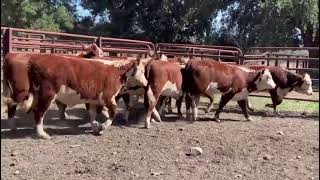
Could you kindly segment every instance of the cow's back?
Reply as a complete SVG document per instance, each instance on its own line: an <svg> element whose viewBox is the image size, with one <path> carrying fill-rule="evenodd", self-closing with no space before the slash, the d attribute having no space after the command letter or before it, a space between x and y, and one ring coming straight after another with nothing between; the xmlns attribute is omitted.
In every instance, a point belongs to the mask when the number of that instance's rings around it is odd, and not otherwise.
<svg viewBox="0 0 320 180"><path fill-rule="evenodd" d="M146 76L148 80L149 81L153 82L156 77L157 81L156 83L162 82L171 81L171 82L176 84L176 86L180 88L182 84L182 77L181 68L178 64L170 62L153 60L148 63L146 67Z"/></svg>
<svg viewBox="0 0 320 180"><path fill-rule="evenodd" d="M216 61L200 60L191 60L187 63L186 70L186 75L187 79L185 80L187 84L186 83L187 88L193 89L195 91L205 91L210 83L217 84L217 89L223 92L227 91L231 88L236 91L245 88L246 82L246 75L244 71L234 66L222 63Z"/></svg>
<svg viewBox="0 0 320 180"><path fill-rule="evenodd" d="M108 82L108 80L120 78L114 73L112 68L106 68L106 66L99 62L82 60L81 58L71 57L61 57L53 55L43 55L43 56L36 58L30 60L31 66L31 73L32 81L35 82L42 83L47 80L51 82L54 91L58 92L62 85L67 86L80 93L82 98L91 99L97 98L98 94L102 92L104 85L113 82ZM108 78L105 77L108 75Z"/></svg>

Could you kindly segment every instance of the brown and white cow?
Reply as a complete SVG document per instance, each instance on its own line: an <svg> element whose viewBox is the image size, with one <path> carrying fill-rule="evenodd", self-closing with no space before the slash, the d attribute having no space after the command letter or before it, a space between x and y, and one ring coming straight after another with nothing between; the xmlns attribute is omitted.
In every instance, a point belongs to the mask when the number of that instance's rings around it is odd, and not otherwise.
<svg viewBox="0 0 320 180"><path fill-rule="evenodd" d="M35 114L36 126L37 133L40 137L49 138L49 135L44 132L43 127L43 118L50 105L53 100L57 100L69 106L72 106L81 103L90 103L91 109L89 112L93 130L97 132L110 125L112 121L111 119L101 126L95 121L95 117L96 113L95 109L96 105L104 105L110 110L110 118L112 119L116 111L115 97L123 86L132 79L136 78L136 61L131 61L130 63L118 68L98 62L85 60L81 58L55 55L47 54L49 55L35 55L30 58L28 63L29 67L28 72L29 81L32 86L27 90L23 87L19 90L20 86L11 79L7 79L8 83L11 88L13 101L16 103L21 103L24 101L29 99L30 94L37 94L37 102L33 110ZM147 84L145 78L141 80L141 84Z"/></svg>
<svg viewBox="0 0 320 180"><path fill-rule="evenodd" d="M29 98L25 100L22 104L10 103L11 99L11 95L10 84L8 84L7 77L20 89L24 91L25 94L29 93L30 86L28 76L28 65L29 59L34 56L38 56L41 54L27 53L9 53L5 58L3 67L4 71L4 75L3 82L4 87L3 96L6 102L8 109L8 122L10 129L16 130L15 122L13 118L18 104L20 106L26 111L31 111L31 105L36 97L33 96L33 94L29 94ZM104 64L112 65L119 68L121 66L130 63L130 60L137 59L132 57L128 58L114 58L108 57L102 58L104 52L94 44L88 46L83 46L83 52L82 52L76 56L90 58L85 60L103 61ZM60 115L60 119L64 120L67 116L65 110L67 106L58 100L56 100ZM129 100L128 96L124 94L121 96L128 105ZM59 55L65 57L75 57L68 55ZM101 107L98 107L98 112L102 113ZM144 77L144 70L141 74ZM128 117L129 112L126 112L126 113ZM146 61L145 59L140 62L142 62ZM117 97L118 100L121 97ZM87 109L89 111L89 105ZM30 109L26 109L27 106ZM99 58L101 59L94 59Z"/></svg>
<svg viewBox="0 0 320 180"><path fill-rule="evenodd" d="M272 100L272 104L267 104L266 106L274 109L274 113L275 115L279 115L279 111L276 109L277 105L281 104L281 103L283 99L289 92L294 91L304 94L311 95L313 94L312 86L312 82L309 74L307 73L306 73L302 75L295 73L289 71L281 67L277 66L269 66L255 65L251 65L249 66L243 66L254 70L260 70L267 69L269 70L276 85L276 87L272 89L269 90L270 95ZM254 110L250 107L249 108L250 110Z"/></svg>
<svg viewBox="0 0 320 180"><path fill-rule="evenodd" d="M35 99L34 95L29 93L30 86L28 76L28 62L31 57L41 55L36 53L9 53L4 57L3 74L3 78L2 82L3 86L3 93L4 103L7 104L8 120L8 124L10 129L15 130L16 128L14 117L17 107L20 106L22 110L28 112L32 109L32 104L34 104L33 100ZM95 57L99 56L99 57L103 56L103 52L95 44L88 46L83 46L83 51L76 56L83 57ZM17 104L12 102L11 96L16 96L11 92L13 92L12 88L8 80L12 82L16 88L20 89L25 94L29 94L29 98L24 100L23 103ZM66 115L65 112L65 105L58 101L56 101L59 109L60 114L60 118L64 119ZM63 56L68 56L67 54Z"/></svg>
<svg viewBox="0 0 320 180"><path fill-rule="evenodd" d="M151 115L153 114L155 116L156 120L161 121L161 117L155 107L158 101L160 96L172 97L178 99L183 95L182 88L182 68L178 64L170 62L153 60L149 62L146 66L145 75L148 81L148 84L145 89L145 93L144 100L147 111L145 122L145 128L149 128L150 126Z"/></svg>
<svg viewBox="0 0 320 180"><path fill-rule="evenodd" d="M244 115L247 120L251 120L247 112L247 98L250 92L258 90L262 90L275 88L276 85L273 80L270 71L266 69L258 71L248 71L244 68L215 61L197 60L191 60L187 63L184 78L184 90L186 91L186 95L187 117L190 118L190 104L192 107L193 120L197 120L198 112L197 106L201 95L212 97L215 93L220 91L222 94L218 108L215 115L215 120L220 123L219 114L223 108L231 99L237 101L244 114Z"/></svg>

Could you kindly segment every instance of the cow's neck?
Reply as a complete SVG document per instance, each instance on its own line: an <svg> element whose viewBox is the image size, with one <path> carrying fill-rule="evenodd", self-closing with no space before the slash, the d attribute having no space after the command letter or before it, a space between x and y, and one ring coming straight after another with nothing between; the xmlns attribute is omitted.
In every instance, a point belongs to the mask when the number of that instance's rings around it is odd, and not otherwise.
<svg viewBox="0 0 320 180"><path fill-rule="evenodd" d="M127 75L128 71L132 69L134 65L134 62L132 61L128 63L119 67L119 74L121 78L121 81L124 82L125 82L127 78L126 77L126 73Z"/></svg>
<svg viewBox="0 0 320 180"><path fill-rule="evenodd" d="M289 92L293 90L297 85L301 85L303 82L303 77L300 75L295 73L289 72L287 74L287 85L290 89L289 88Z"/></svg>
<svg viewBox="0 0 320 180"><path fill-rule="evenodd" d="M257 90L257 86L256 86L255 82L259 77L260 73L259 75L259 71L250 71L252 72L248 72L247 83L247 89L249 93L254 91Z"/></svg>

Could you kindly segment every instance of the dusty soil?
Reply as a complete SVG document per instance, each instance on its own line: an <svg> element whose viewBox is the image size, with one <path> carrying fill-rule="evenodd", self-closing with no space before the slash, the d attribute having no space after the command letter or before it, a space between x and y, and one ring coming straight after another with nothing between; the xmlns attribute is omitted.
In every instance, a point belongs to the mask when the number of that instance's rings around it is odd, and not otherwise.
<svg viewBox="0 0 320 180"><path fill-rule="evenodd" d="M132 121L130 126L121 125L121 121L115 121L113 126L100 136L93 135L85 119L86 113L82 105L66 110L71 117L65 121L57 120L57 107L52 107L46 117L45 123L48 133L52 135L51 141L34 138L32 115L27 116L23 113L18 113L17 118L19 130L15 132L7 131L5 115L2 115L1 128L1 178L6 179L106 179L255 179L319 179L319 113L283 112L284 118L274 118L270 110L251 113L254 120L250 122L244 122L238 107L229 106L221 114L222 123L217 123L209 120L215 112L207 114L200 110L201 117L199 121L193 123L177 118L176 114L166 116L160 124L153 123L151 129L140 129L142 125L141 117L141 104L138 104L131 116ZM193 156L188 156L190 147L202 147L203 155Z"/></svg>

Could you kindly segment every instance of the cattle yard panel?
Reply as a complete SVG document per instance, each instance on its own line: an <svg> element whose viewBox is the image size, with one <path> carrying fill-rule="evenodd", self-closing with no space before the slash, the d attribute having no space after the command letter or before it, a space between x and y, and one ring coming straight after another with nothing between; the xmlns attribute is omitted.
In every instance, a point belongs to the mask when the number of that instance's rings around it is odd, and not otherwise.
<svg viewBox="0 0 320 180"><path fill-rule="evenodd" d="M73 55L78 53L82 51L82 45L87 45L95 43L103 50L105 56L110 56L114 53L119 53L123 56L125 56L129 53L134 54L147 54L154 50L154 46L151 42L134 40L102 37L93 36L81 35L66 33L53 32L13 28L1 27L1 32L3 32L3 45L4 49L3 53L5 54L9 52L40 53L48 53L69 54Z"/></svg>
<svg viewBox="0 0 320 180"><path fill-rule="evenodd" d="M150 42L146 41L135 40L125 39L115 38L103 37L99 37L98 44L99 46L103 51L107 51L109 56L118 56L122 57L131 56L135 56L139 54L143 54L146 55L150 54L155 51L154 44Z"/></svg>
<svg viewBox="0 0 320 180"><path fill-rule="evenodd" d="M248 49L245 54L243 64L249 64L268 65L273 65L282 67L294 72L302 74L306 72L310 74L312 80L314 91L319 91L319 57L309 57L310 51L318 51L320 47L254 47Z"/></svg>
<svg viewBox="0 0 320 180"><path fill-rule="evenodd" d="M163 53L169 57L185 57L217 60L228 63L239 64L255 64L274 65L281 66L295 72L310 72L312 78L313 84L316 84L318 90L319 84L319 80L318 76L319 72L319 57L309 57L309 51L318 51L320 47L257 47L249 48L244 56L240 49L236 47L228 46L198 45L192 44L179 44L159 43L155 45L151 42L134 40L92 36L53 32L22 29L15 28L1 27L1 68L2 66L2 60L4 55L9 52L24 52L47 53L75 54L81 51L82 45L96 43L104 52L104 56L118 56L122 57L129 56L135 56L138 54L142 54L146 55L153 51L159 58ZM311 101L309 100L296 98L284 98L305 101ZM305 54L297 53L295 52L305 52ZM252 96L261 96L256 94ZM310 100L312 101L320 101L318 100Z"/></svg>
<svg viewBox="0 0 320 180"><path fill-rule="evenodd" d="M156 51L159 56L162 54L172 57L180 56L194 58L198 57L202 59L204 58L207 59L211 59L229 63L241 64L242 52L239 48L230 46L220 46L206 45L184 44L157 43L159 44L156 44Z"/></svg>
<svg viewBox="0 0 320 180"><path fill-rule="evenodd" d="M319 51L319 47L254 47L248 49L245 54L243 64L247 64L264 65L272 66L273 65L282 67L287 69L290 71L295 72L301 74L306 72L310 74L313 85L314 92L319 92L319 57L309 57L309 53L312 51ZM296 100L317 102L320 100L318 99L310 99L294 98L286 97L283 99ZM253 94L249 96L264 97L269 97L269 96L258 94Z"/></svg>

